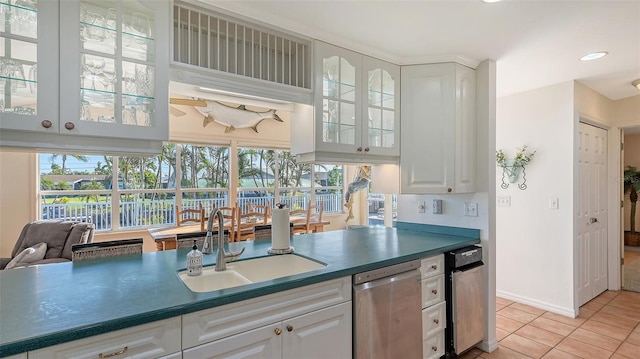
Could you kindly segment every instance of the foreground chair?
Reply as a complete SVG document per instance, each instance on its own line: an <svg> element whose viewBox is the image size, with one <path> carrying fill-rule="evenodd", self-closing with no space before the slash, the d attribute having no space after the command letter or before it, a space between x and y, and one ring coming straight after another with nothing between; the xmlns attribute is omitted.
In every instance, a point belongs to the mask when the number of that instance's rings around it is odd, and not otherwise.
<svg viewBox="0 0 640 359"><path fill-rule="evenodd" d="M26 262L18 263L12 263L11 267L17 267L27 265L36 265L52 263L67 262L72 260L72 245L77 244L92 243L94 234L94 224L88 223L55 219L57 220L45 220L30 222L24 226L20 235L12 252L11 258L0 258L0 269L5 269L10 262L27 249L41 243L46 243L47 248L43 258L38 259L30 258Z"/></svg>

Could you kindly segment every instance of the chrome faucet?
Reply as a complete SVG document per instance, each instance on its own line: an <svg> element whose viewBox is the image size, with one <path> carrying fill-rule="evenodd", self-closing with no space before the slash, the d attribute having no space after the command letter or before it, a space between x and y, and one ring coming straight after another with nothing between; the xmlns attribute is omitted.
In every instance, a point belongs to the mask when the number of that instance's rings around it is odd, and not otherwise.
<svg viewBox="0 0 640 359"><path fill-rule="evenodd" d="M243 247L241 251L237 252L225 252L224 247L225 240L224 237L224 226L222 213L219 208L214 207L209 216L207 224L207 232L202 251L203 254L213 254L213 243L212 234L213 220L216 215L218 218L218 240L217 257L215 271L226 271L226 262L235 260L244 252L245 248Z"/></svg>

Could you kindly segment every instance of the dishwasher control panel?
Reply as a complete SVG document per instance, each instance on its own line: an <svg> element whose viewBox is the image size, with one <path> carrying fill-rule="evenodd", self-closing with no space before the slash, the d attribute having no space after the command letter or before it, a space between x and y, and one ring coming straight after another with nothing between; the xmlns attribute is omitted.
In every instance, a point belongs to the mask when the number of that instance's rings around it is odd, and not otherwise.
<svg viewBox="0 0 640 359"><path fill-rule="evenodd" d="M451 261L449 265L451 269L452 268L459 268L464 266L482 261L482 247L478 246L469 246L452 251L448 253L448 256Z"/></svg>
<svg viewBox="0 0 640 359"><path fill-rule="evenodd" d="M400 273L413 270L420 268L421 263L420 260L413 260L415 261L406 262L390 266L380 268L369 271L356 274L353 277L353 284L355 285L391 276Z"/></svg>

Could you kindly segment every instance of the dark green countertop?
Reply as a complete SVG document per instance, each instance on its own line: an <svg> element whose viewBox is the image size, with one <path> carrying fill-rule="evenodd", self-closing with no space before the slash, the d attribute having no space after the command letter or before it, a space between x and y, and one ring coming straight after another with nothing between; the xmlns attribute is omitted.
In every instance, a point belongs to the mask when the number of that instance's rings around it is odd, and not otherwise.
<svg viewBox="0 0 640 359"><path fill-rule="evenodd" d="M327 268L308 273L206 293L192 293L179 279L176 272L186 268L186 250L173 250L85 261L54 264L0 271L0 357L6 356L180 315L225 304L328 280L352 275L360 272L424 257L481 242L473 230L467 230L472 234L452 235L418 231L414 225L409 229L370 227L297 236L292 239L295 253L327 264ZM231 249L247 248L239 260L264 256L272 243L268 240L233 243ZM215 254L204 256L204 265L211 265L215 263Z"/></svg>

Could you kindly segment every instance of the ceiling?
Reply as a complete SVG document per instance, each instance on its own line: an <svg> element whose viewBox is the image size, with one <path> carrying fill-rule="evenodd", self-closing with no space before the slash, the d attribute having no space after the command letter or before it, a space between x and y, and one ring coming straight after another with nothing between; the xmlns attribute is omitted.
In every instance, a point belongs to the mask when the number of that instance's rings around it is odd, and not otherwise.
<svg viewBox="0 0 640 359"><path fill-rule="evenodd" d="M474 63L488 59L495 59L497 66L497 96L501 97L565 81L576 80L613 100L640 95L640 91L631 86L632 81L640 78L640 0L615 1L611 0L589 1L567 0L546 1L534 0L505 0L495 3L485 3L479 0L416 1L306 0L273 1L267 0L219 1L215 0L199 0L240 16L249 18L312 38L322 40L401 65L431 62L463 57ZM593 51L608 51L609 56L589 62L578 61L580 57Z"/></svg>

